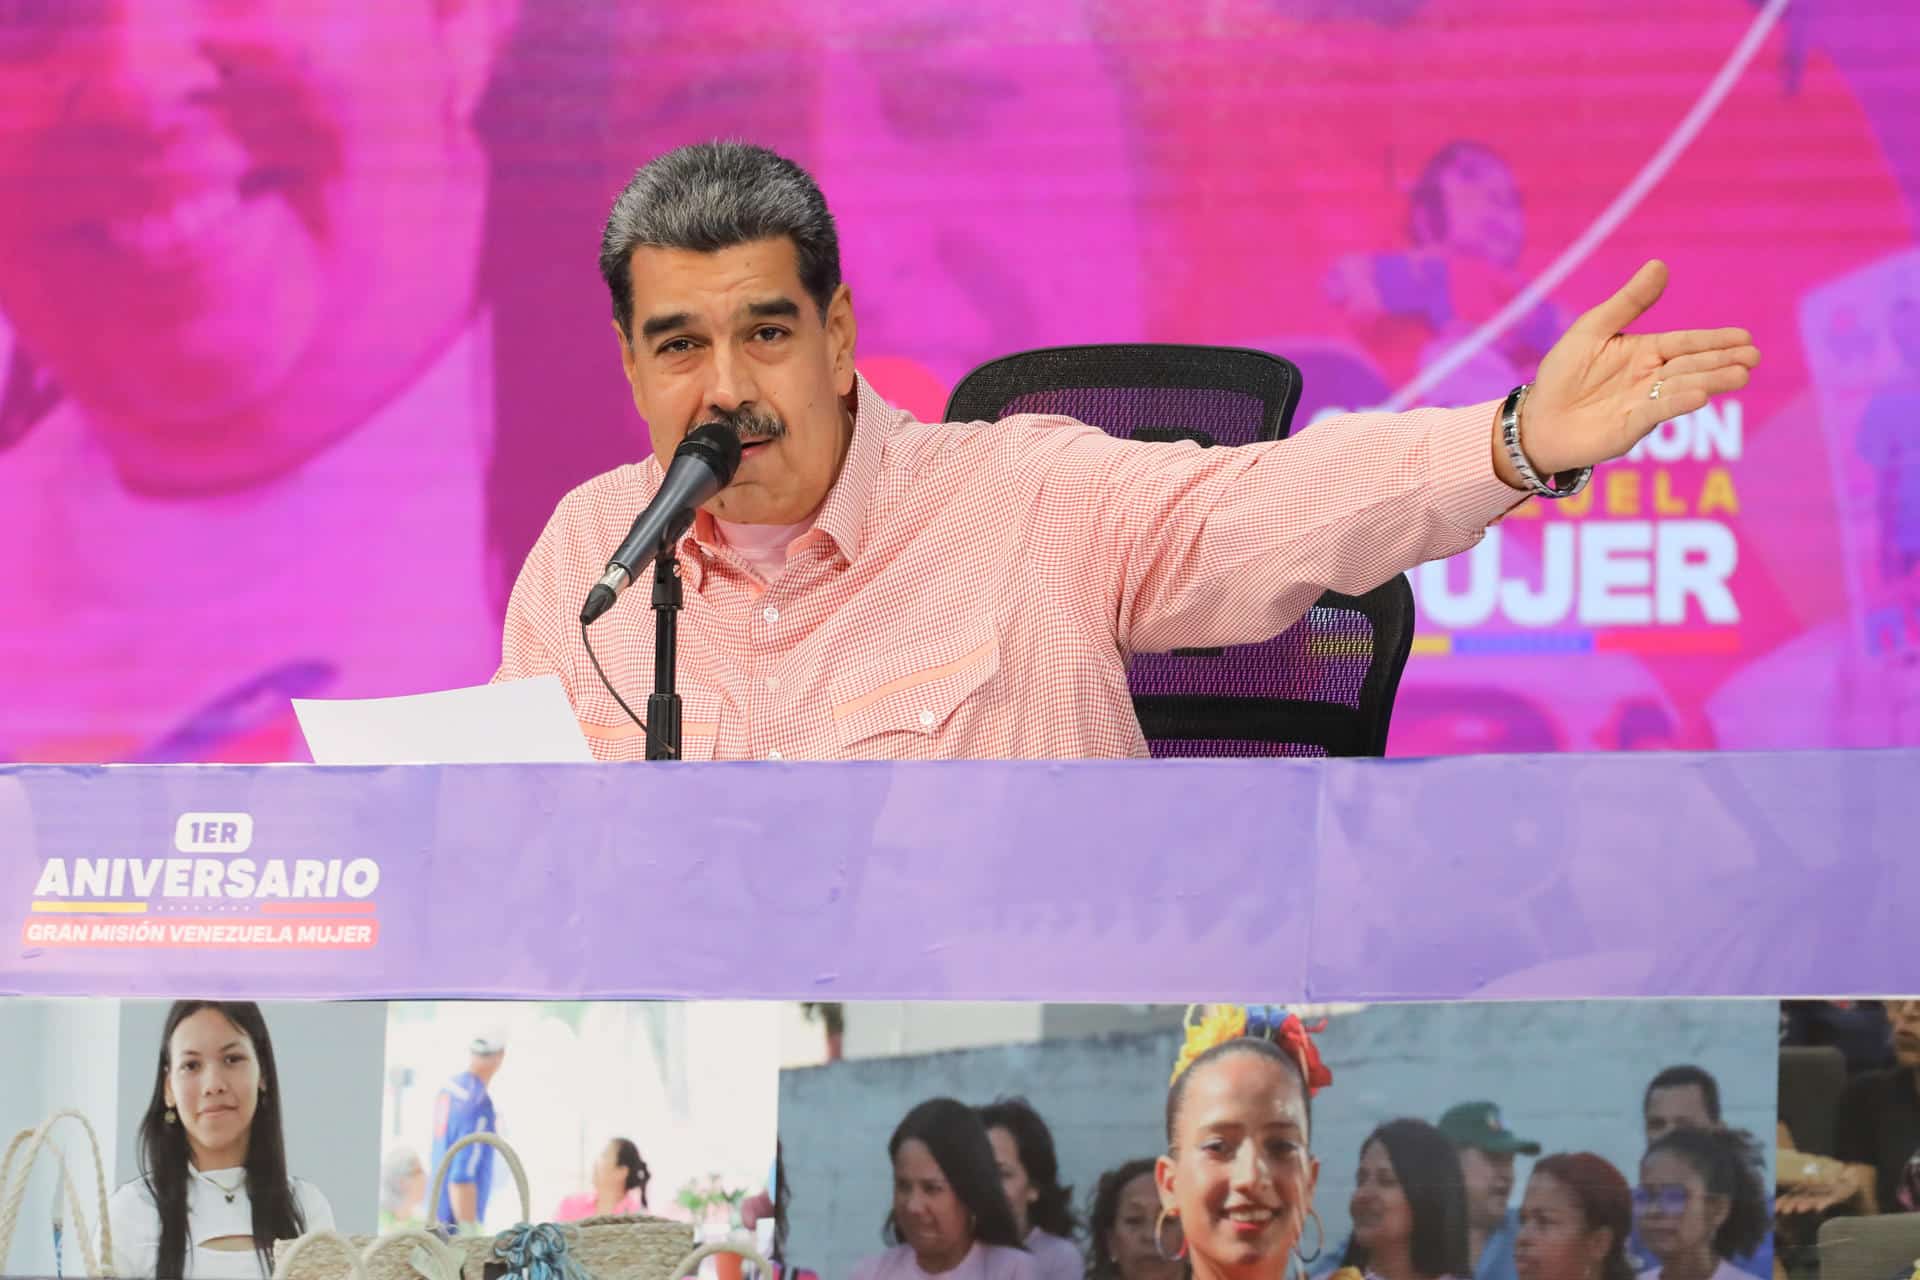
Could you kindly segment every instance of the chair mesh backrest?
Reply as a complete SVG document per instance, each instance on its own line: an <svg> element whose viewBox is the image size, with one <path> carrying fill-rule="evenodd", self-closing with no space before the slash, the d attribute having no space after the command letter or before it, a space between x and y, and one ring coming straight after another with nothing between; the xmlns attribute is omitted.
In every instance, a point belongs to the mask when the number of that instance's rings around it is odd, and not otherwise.
<svg viewBox="0 0 1920 1280"><path fill-rule="evenodd" d="M1392 702L1411 642L1413 607L1407 580L1398 577L1360 598L1327 593L1299 623L1271 641L1222 649L1136 655L1128 671L1131 692L1150 750L1156 757L1383 755ZM1018 414L1058 414L1081 420L1122 438L1232 446L1285 437L1300 393L1299 372L1291 363L1266 353L1227 348L1129 344L1045 349L993 361L963 378L947 405L949 421L995 421Z"/></svg>
<svg viewBox="0 0 1920 1280"><path fill-rule="evenodd" d="M1097 426L1114 436L1154 440L1191 439L1204 444L1237 445L1261 440L1267 405L1258 397L1244 392L1207 388L1076 387L1032 392L1012 397L995 419L1021 414L1061 415Z"/></svg>

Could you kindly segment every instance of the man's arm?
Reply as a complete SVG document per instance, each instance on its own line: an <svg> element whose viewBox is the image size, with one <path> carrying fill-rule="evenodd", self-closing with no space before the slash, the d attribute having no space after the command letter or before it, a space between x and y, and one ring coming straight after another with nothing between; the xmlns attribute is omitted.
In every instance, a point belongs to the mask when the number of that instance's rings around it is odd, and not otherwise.
<svg viewBox="0 0 1920 1280"><path fill-rule="evenodd" d="M1357 595L1424 560L1450 555L1478 542L1486 525L1525 497L1497 476L1490 447L1495 404L1459 410L1357 415L1325 421L1288 440L1229 449L1127 442L1084 428L1033 431L1029 474L1039 477L1029 544L1068 575L1095 574L1112 609L1108 622L1117 643L1129 653L1263 641L1293 625L1326 588Z"/></svg>
<svg viewBox="0 0 1920 1280"><path fill-rule="evenodd" d="M462 1151L449 1169L449 1202L456 1222L464 1226L478 1224L478 1180L482 1171L493 1156L493 1148L483 1143L477 1143ZM488 1110L477 1115L472 1132L483 1132L493 1129L491 1114Z"/></svg>
<svg viewBox="0 0 1920 1280"><path fill-rule="evenodd" d="M1168 449L1157 456L1125 441L1102 444L1085 429L1033 448L1040 480L1030 531L1062 566L1063 587L1086 590L1089 574L1103 575L1113 635L1128 652L1265 640L1297 621L1324 587L1356 595L1420 562L1460 552L1478 540L1487 524L1520 500L1522 478L1506 447L1492 404L1465 410L1366 415L1320 423L1288 441L1229 450ZM1744 387L1760 355L1743 328L1625 334L1659 298L1668 279L1665 265L1650 261L1616 295L1579 317L1543 359L1519 416L1519 446L1536 474L1549 478L1622 456L1660 423L1701 408L1712 396Z"/></svg>
<svg viewBox="0 0 1920 1280"><path fill-rule="evenodd" d="M463 1226L472 1225L477 1222L477 1185L471 1181L464 1182L452 1182L449 1187L449 1199L455 1222Z"/></svg>

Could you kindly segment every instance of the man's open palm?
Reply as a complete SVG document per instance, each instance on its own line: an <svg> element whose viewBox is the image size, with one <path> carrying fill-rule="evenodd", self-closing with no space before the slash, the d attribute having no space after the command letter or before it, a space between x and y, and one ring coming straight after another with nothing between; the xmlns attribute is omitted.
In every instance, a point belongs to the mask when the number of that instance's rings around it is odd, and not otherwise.
<svg viewBox="0 0 1920 1280"><path fill-rule="evenodd" d="M1622 332L1658 302L1668 279L1667 266L1657 260L1646 263L1616 295L1581 316L1544 357L1524 409L1521 438L1529 461L1541 476L1592 465L1623 455L1661 422L1701 409L1711 397L1744 387L1761 355L1747 330L1734 327L1640 334Z"/></svg>

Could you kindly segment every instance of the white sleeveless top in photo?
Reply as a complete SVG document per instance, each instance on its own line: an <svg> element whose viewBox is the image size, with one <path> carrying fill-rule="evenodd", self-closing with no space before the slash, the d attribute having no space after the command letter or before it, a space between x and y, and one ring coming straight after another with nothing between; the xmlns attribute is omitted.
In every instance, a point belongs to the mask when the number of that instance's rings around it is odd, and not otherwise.
<svg viewBox="0 0 1920 1280"><path fill-rule="evenodd" d="M184 1261L183 1280L269 1280L254 1249L232 1250L206 1248L205 1243L224 1237L252 1237L252 1209L240 1169L190 1172L188 1199L188 1247ZM160 1235L159 1211L145 1178L121 1186L110 1198L108 1210L113 1236L113 1259L116 1275L125 1280L149 1280L155 1276ZM294 1177L291 1184L308 1232L334 1229L335 1223L330 1203L315 1185Z"/></svg>

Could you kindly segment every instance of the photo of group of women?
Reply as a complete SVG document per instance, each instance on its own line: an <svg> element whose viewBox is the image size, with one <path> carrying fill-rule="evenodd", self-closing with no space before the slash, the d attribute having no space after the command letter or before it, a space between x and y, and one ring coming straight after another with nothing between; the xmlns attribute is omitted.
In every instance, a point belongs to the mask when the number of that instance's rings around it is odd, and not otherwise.
<svg viewBox="0 0 1920 1280"><path fill-rule="evenodd" d="M777 1096L776 1005L721 1003L366 1003L0 999L0 1043L9 1051L0 1098L0 1137L23 1135L6 1157L0 1207L22 1188L19 1214L0 1213L0 1276L262 1280L276 1273L276 1246L317 1230L368 1238L407 1228L438 1230L444 1237L489 1236L516 1225L644 1216L684 1225L687 1243L729 1237L771 1248Z"/></svg>
<svg viewBox="0 0 1920 1280"><path fill-rule="evenodd" d="M1762 1280L1775 1276L1771 1235L1777 1005L1759 1002L1603 1001L1276 1009L1258 1006L846 1005L811 1045L792 1021L783 1032L780 1122L787 1256L795 1269L858 1280L949 1274L959 1280L1172 1280L1186 1273L1420 1280Z"/></svg>

